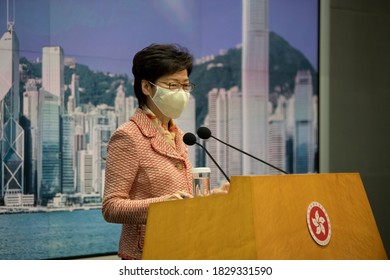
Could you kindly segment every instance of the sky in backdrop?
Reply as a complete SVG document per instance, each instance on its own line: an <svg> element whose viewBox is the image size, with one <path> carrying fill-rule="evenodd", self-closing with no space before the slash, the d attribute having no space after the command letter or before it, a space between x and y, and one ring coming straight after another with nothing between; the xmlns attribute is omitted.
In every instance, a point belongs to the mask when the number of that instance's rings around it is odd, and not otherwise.
<svg viewBox="0 0 390 280"><path fill-rule="evenodd" d="M233 48L242 43L242 0L0 0L0 35L7 31L7 19L14 22L14 29L20 41L20 56L32 60L41 59L43 46L62 46L66 57L75 57L77 63L85 64L94 70L120 74L125 73L131 77L131 61L135 53L151 43L178 43L188 48L195 58L219 53L221 49ZM286 39L293 47L301 51L317 70L318 68L318 0L269 0L269 29ZM10 8L7 14L7 1Z"/></svg>

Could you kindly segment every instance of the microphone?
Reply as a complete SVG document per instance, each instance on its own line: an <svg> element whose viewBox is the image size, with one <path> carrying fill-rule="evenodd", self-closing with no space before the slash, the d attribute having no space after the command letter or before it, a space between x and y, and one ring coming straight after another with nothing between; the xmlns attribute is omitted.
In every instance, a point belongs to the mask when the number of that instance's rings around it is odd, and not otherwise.
<svg viewBox="0 0 390 280"><path fill-rule="evenodd" d="M229 147L234 149L246 155L263 163L285 174L289 174L287 172L269 163L254 156L227 143L226 143L219 139L213 136L209 128L205 127L200 127L197 131L197 135L202 139L206 140L210 138L211 137L220 142L228 146Z"/></svg>
<svg viewBox="0 0 390 280"><path fill-rule="evenodd" d="M226 174L222 169L211 155L204 146L196 142L196 137L193 133L187 132L189 133L185 133L183 137L183 140L185 144L191 146L195 144L196 144L202 148L207 154L218 168L224 176L229 183L230 181L230 180Z"/></svg>

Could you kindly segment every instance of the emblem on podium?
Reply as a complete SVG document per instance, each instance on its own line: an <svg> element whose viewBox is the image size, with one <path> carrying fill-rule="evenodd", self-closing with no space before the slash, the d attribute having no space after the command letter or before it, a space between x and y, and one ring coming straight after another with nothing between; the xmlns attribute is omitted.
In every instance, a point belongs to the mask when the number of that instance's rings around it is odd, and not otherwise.
<svg viewBox="0 0 390 280"><path fill-rule="evenodd" d="M316 243L322 246L326 246L329 242L331 237L331 225L329 217L324 207L318 202L313 202L308 205L307 211L307 225L310 233L312 237Z"/></svg>

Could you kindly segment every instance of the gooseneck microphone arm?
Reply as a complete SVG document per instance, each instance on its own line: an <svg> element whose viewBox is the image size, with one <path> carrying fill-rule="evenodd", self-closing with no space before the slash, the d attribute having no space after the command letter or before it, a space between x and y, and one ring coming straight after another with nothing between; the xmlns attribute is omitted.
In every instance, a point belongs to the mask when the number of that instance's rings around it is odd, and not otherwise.
<svg viewBox="0 0 390 280"><path fill-rule="evenodd" d="M183 137L183 139L184 143L190 146L196 144L202 148L214 163L224 176L229 183L230 181L230 179L211 155L204 146L197 142L196 141L196 137L194 134L187 132Z"/></svg>
<svg viewBox="0 0 390 280"><path fill-rule="evenodd" d="M252 155L229 144L213 136L212 135L210 130L206 127L200 127L197 132L198 136L202 139L207 139L211 137L220 142L228 146L229 147L234 149L246 155L263 163L285 174L289 174L287 172L271 164Z"/></svg>
<svg viewBox="0 0 390 280"><path fill-rule="evenodd" d="M211 137L220 142L236 150L241 152L246 155L259 161L271 167L272 167L285 174L289 174L287 172L269 163L265 162L265 161L258 158L252 155L247 153L247 152L241 150L223 141L218 139L211 135Z"/></svg>
<svg viewBox="0 0 390 280"><path fill-rule="evenodd" d="M223 170L222 169L215 160L210 154L205 147L201 145L202 144L196 142L195 144L196 144L201 147L212 160L214 163L218 168L224 176L229 183L230 181L230 180Z"/></svg>

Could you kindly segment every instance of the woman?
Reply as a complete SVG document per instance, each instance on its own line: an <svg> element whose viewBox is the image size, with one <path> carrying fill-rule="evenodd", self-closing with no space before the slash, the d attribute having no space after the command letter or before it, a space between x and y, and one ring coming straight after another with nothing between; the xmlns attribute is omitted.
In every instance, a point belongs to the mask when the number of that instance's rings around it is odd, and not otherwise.
<svg viewBox="0 0 390 280"><path fill-rule="evenodd" d="M106 222L123 223L118 254L122 259L141 259L145 232L148 207L151 203L187 197L192 197L192 179L190 171L192 167L187 155L187 146L182 142L183 133L175 124L173 119L178 118L184 109L189 98L189 92L195 87L190 82L189 78L192 68L193 59L186 49L178 45L166 45L152 44L136 54L133 60L134 89L139 106L129 121L118 128L112 135L107 148L106 173L102 212Z"/></svg>

